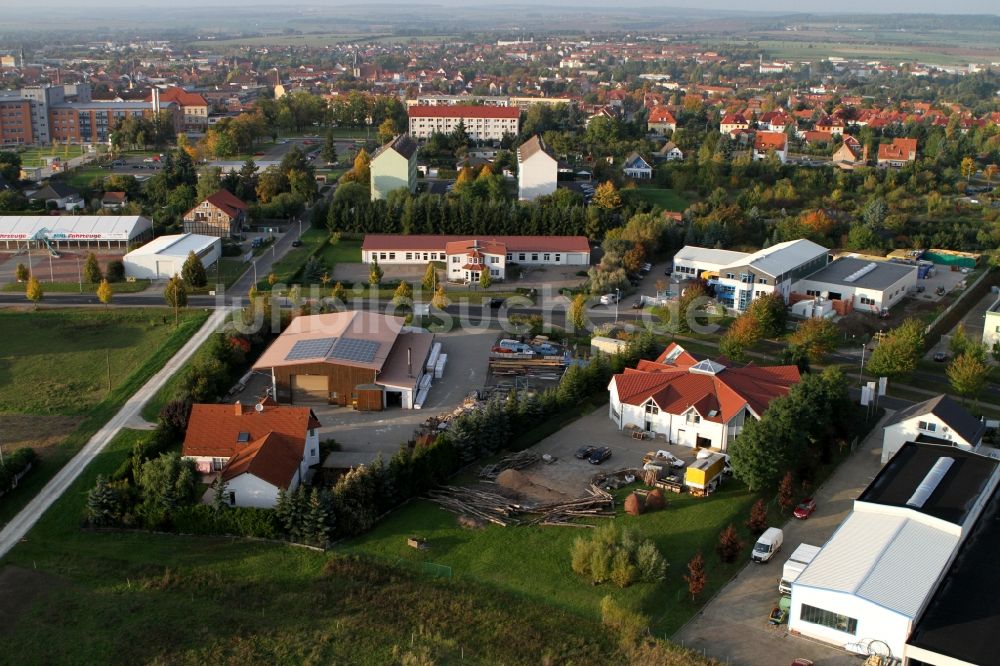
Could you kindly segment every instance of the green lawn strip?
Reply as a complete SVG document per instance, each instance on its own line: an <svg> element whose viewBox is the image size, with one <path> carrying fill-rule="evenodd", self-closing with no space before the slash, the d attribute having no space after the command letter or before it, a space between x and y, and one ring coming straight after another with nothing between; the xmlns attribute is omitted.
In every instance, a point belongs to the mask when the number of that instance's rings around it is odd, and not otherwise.
<svg viewBox="0 0 1000 666"><path fill-rule="evenodd" d="M93 180L99 178L103 178L111 174L99 167L91 166L77 167L63 173L59 178L73 187L78 189L89 187Z"/></svg>
<svg viewBox="0 0 1000 666"><path fill-rule="evenodd" d="M678 212L682 212L688 207L689 203L686 199L674 190L644 186L641 186L635 189L626 189L621 191L622 196L627 199L634 198L647 202L654 206L658 206L664 210Z"/></svg>
<svg viewBox="0 0 1000 666"><path fill-rule="evenodd" d="M26 384L8 378L2 383L5 393L21 386L21 411L30 412L29 405L42 408L41 413L79 413L82 417L80 425L59 446L55 447L21 482L18 487L0 499L0 526L6 524L121 407L131 395L161 369L207 319L208 312L185 312L177 329L170 327L170 334L154 343L147 338L134 341L139 355L128 363L113 363L113 368L135 368L125 379L113 375L114 389L99 402L80 404L87 393L82 384L91 373L99 384L106 370L88 364L74 365L74 359L84 359L89 356L82 351L59 354L46 365L47 372L77 384L82 388L64 387L61 394L64 402L25 403L24 386L34 386L30 382ZM97 334L111 341L131 334L131 327L120 325L111 330L103 329ZM82 350L95 343L91 332L82 329L70 342ZM49 354L41 355L36 350L33 355L25 351L25 363L36 365ZM107 363L100 345L90 355L99 357L89 362L100 366ZM162 310L126 310L131 315L161 316ZM46 344L43 335L37 331L30 334L26 343ZM0 331L4 330L11 313L0 313ZM60 310L31 313L33 317ZM95 316L92 311L87 313L68 313ZM17 341L5 336L9 344ZM0 368L4 367L5 359L0 359Z"/></svg>
<svg viewBox="0 0 1000 666"><path fill-rule="evenodd" d="M335 265L343 263L361 263L361 241L349 240L341 240L334 242L328 242L317 255L318 259L331 271Z"/></svg>
<svg viewBox="0 0 1000 666"><path fill-rule="evenodd" d="M205 287L188 289L190 295L202 295L207 294L211 291L217 291L220 283L227 289L233 285L247 270L251 269L251 263L243 261L242 257L222 257L216 264L206 269L208 283Z"/></svg>
<svg viewBox="0 0 1000 666"><path fill-rule="evenodd" d="M321 251L322 247L328 243L329 234L326 230L316 229L308 229L299 237L302 243L300 247L290 249L284 256L273 264L270 270L277 278L276 284L290 284L296 281L301 270L310 257ZM265 275L258 275L258 290L264 290L271 289Z"/></svg>
<svg viewBox="0 0 1000 666"><path fill-rule="evenodd" d="M99 285L95 283L83 282L57 282L40 281L43 293L81 293L82 286L82 293L95 293ZM150 279L139 279L132 282L111 283L112 293L136 293L144 291L150 286ZM27 289L25 283L12 282L3 285L0 291L10 293L23 292Z"/></svg>
<svg viewBox="0 0 1000 666"><path fill-rule="evenodd" d="M599 619L601 599L607 594L623 605L639 610L652 618L657 635L672 634L700 609L702 601L708 598L746 563L742 555L735 564L722 564L713 552L720 531L731 522L740 530L756 497L734 480L710 498L696 498L688 494L668 496L665 510L632 518L620 512L615 520L625 527L633 528L656 543L670 564L666 580L659 583L640 583L623 590L607 584L596 586L574 574L570 567L570 549L575 538L588 536L588 531L553 527L503 527L492 525L473 530L458 527L456 516L425 500L418 500L393 513L371 533L341 546L340 551L369 554L389 562L429 562L451 568L455 579L467 578L487 583L537 602L553 605L586 618ZM701 601L691 602L683 577L687 562L700 550L706 558L708 582ZM407 546L406 539L413 534L427 539L431 548L420 552ZM749 544L750 536L743 531L744 540Z"/></svg>
<svg viewBox="0 0 1000 666"><path fill-rule="evenodd" d="M123 430L92 463L3 562L58 577L50 595L37 599L22 619L6 629L4 658L25 663L133 663L153 659L185 664L228 661L237 656L279 664L294 664L315 659L321 663L394 664L412 646L429 649L438 663L535 663L538 658L553 663L615 663L615 644L596 621L582 619L544 603L536 604L471 581L451 582L366 562L331 558L328 554L277 544L222 538L176 536L138 532L96 532L80 529L84 501L98 474L110 474L126 459L134 444L150 436L149 432Z"/></svg>
<svg viewBox="0 0 1000 666"><path fill-rule="evenodd" d="M29 168L45 166L44 158L57 156L64 161L83 155L84 151L81 146L66 145L62 146L54 146L46 148L30 148L20 153L22 165Z"/></svg>

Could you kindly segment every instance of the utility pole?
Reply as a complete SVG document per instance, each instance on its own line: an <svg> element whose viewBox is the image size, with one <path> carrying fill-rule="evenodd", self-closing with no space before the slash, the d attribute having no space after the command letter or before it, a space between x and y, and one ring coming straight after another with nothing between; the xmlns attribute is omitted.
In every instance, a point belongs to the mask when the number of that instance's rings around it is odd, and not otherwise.
<svg viewBox="0 0 1000 666"><path fill-rule="evenodd" d="M82 272L80 260L79 255L77 255L76 260L78 267L78 272L79 290L81 294L83 293L82 286Z"/></svg>

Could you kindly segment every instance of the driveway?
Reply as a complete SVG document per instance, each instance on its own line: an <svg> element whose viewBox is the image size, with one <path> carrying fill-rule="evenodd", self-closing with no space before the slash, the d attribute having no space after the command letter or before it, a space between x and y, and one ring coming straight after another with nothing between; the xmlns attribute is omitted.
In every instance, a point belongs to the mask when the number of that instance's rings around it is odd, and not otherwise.
<svg viewBox="0 0 1000 666"><path fill-rule="evenodd" d="M857 657L832 647L788 634L787 626L773 627L767 624L767 615L778 600L777 583L786 558L802 543L823 546L850 511L855 500L880 469L882 424L893 414L888 411L855 453L839 466L825 484L816 491L817 509L806 521L791 520L783 526L784 544L776 560L763 565L749 564L709 602L704 609L672 638L676 642L737 666L772 666L789 663L798 656L811 659L819 666L858 666Z"/></svg>
<svg viewBox="0 0 1000 666"><path fill-rule="evenodd" d="M381 412L359 412L345 407L323 406L313 408L322 425L319 431L320 440L335 439L342 447L341 451L332 453L328 460L351 465L372 462L380 452L386 460L394 454L402 444L411 439L417 427L433 416L450 413L462 404L465 398L472 390L481 388L486 384L489 351L498 334L495 330L480 331L456 331L437 335L435 340L442 343L442 353L447 354L448 359L443 378L435 381L421 410L391 408Z"/></svg>

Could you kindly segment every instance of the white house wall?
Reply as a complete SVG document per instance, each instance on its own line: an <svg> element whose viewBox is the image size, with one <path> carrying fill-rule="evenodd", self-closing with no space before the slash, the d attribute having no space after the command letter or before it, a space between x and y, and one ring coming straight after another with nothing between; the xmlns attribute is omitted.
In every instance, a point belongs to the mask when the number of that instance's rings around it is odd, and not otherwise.
<svg viewBox="0 0 1000 666"><path fill-rule="evenodd" d="M974 444L966 441L960 437L945 424L942 420L932 413L919 416L915 416L899 423L893 424L884 428L881 460L883 464L889 461L906 442L915 441L921 434L951 441L955 445L969 451L973 450ZM934 430L920 429L919 423L934 424Z"/></svg>
<svg viewBox="0 0 1000 666"><path fill-rule="evenodd" d="M646 407L620 403L613 381L610 394L609 417L620 430L630 425L661 435L667 435L669 443L695 448L698 436L710 440L710 447L725 452L729 440L735 426L709 421L703 418L699 423L688 422L686 415L676 415L660 410L658 414L646 414ZM742 427L742 419L738 425Z"/></svg>
<svg viewBox="0 0 1000 666"><path fill-rule="evenodd" d="M983 338L983 342L988 348L992 348L995 343L1000 342L1000 310L987 312L984 328Z"/></svg>
<svg viewBox="0 0 1000 666"><path fill-rule="evenodd" d="M416 156L408 160L399 153L392 149L386 149L377 155L370 164L371 174L371 199L385 199L390 191L403 188L411 192L415 191L416 181Z"/></svg>
<svg viewBox="0 0 1000 666"><path fill-rule="evenodd" d="M278 488L254 475L245 472L227 481L227 491L235 494L235 506L262 508L273 508L277 502ZM290 492L299 486L299 475L297 471L288 488Z"/></svg>
<svg viewBox="0 0 1000 666"><path fill-rule="evenodd" d="M557 187L558 162L549 155L543 151L539 150L526 160L519 164L518 178L519 200L533 200L540 196L552 194Z"/></svg>
<svg viewBox="0 0 1000 666"><path fill-rule="evenodd" d="M901 656L912 626L912 619L849 593L803 586L792 582L792 603L789 615L789 629L816 640L856 652L862 649L861 645L870 640L880 640L888 645L894 656ZM801 616L802 604L857 619L857 629L854 635L821 625L803 621Z"/></svg>

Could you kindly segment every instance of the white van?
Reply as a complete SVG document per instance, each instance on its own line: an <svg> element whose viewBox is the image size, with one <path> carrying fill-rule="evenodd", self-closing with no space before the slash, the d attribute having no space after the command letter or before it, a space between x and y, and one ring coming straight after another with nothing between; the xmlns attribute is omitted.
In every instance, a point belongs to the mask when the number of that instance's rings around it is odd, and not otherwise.
<svg viewBox="0 0 1000 666"><path fill-rule="evenodd" d="M753 562L764 563L770 560L781 548L783 541L783 532L780 528L770 527L761 535L754 546L751 557Z"/></svg>

